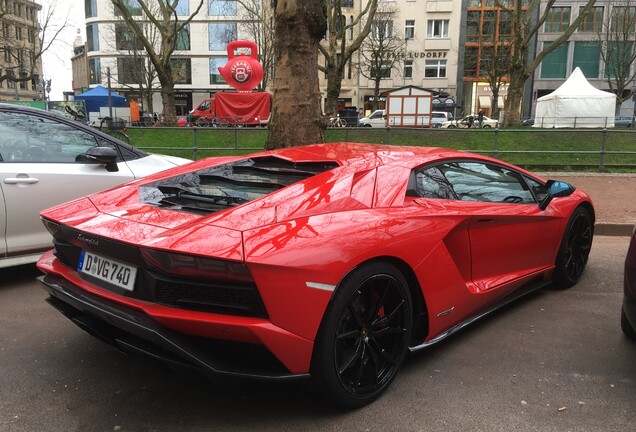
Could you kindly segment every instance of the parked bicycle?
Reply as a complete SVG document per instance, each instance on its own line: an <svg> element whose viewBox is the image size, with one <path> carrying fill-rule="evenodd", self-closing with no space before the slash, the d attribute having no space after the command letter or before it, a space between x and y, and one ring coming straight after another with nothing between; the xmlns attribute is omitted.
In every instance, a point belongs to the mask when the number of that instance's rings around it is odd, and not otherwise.
<svg viewBox="0 0 636 432"><path fill-rule="evenodd" d="M346 127L347 125L347 121L337 116L333 117L330 117L328 127Z"/></svg>

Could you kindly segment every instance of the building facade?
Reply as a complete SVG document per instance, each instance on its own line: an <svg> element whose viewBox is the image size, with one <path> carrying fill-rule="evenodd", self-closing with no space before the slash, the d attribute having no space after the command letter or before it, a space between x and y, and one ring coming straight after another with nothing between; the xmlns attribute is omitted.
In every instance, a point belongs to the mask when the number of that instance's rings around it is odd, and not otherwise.
<svg viewBox="0 0 636 432"><path fill-rule="evenodd" d="M616 93L621 88L619 81L624 80L626 85L622 86L624 102L619 115L634 116L635 101L628 96L636 91L634 53L636 38L636 0L598 0L568 40L547 56L535 72L533 82L534 90L532 98L534 102L540 97L550 93L560 86L578 66L589 82L596 88ZM584 0L566 1L561 0L552 5L545 23L539 31L537 49L541 50L550 44L563 33L566 28L578 17L586 3ZM547 7L545 0L542 5L542 12Z"/></svg>
<svg viewBox="0 0 636 432"><path fill-rule="evenodd" d="M0 100L10 100L27 101L42 100L46 97L45 88L41 82L41 74L42 68L40 54L41 49L39 37L40 27L38 20L38 14L42 6L30 0L0 0Z"/></svg>
<svg viewBox="0 0 636 432"><path fill-rule="evenodd" d="M375 74L381 74L380 92L406 86L415 86L433 90L442 96L434 101L434 109L455 110L455 99L457 92L457 66L460 30L461 0L380 0L375 25L367 38L375 38L380 31L385 36L394 37L401 42L401 48L392 53L391 67L387 66L384 70L380 67L366 73L357 70L363 64L364 53L356 53L345 74L339 100L339 107L355 107L367 114L372 110L374 103ZM353 22L367 5L367 0L343 1L342 11L345 22ZM327 83L325 75L320 73L321 92L325 95ZM383 108L384 99L381 95L378 107ZM346 39L353 40L353 34L346 34Z"/></svg>
<svg viewBox="0 0 636 432"><path fill-rule="evenodd" d="M178 115L185 115L201 101L217 92L231 90L218 72L218 67L224 65L228 58L226 46L229 41L240 39L251 39L248 26L255 19L244 12L237 1L227 0L205 0L202 8L179 36L176 49L171 57L175 87L175 100ZM73 60L73 71L79 74L86 73L84 77L74 75L74 91L77 95L88 87L110 83L112 89L130 99L138 100L143 109L150 103L144 100L140 86L150 86L148 77L152 72L152 68L141 44L116 11L110 0L85 0L87 42L84 48L76 48ZM128 0L129 9L148 30L146 37L158 46L159 39L136 0ZM177 15L185 20L194 12L199 0L181 0L177 7ZM161 107L158 81L155 76L152 85L155 89L152 106Z"/></svg>

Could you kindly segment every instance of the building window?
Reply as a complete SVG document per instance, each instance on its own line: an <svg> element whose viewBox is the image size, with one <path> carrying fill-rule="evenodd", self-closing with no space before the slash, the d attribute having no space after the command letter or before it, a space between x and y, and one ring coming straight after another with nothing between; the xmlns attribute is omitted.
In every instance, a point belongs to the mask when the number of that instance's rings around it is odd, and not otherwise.
<svg viewBox="0 0 636 432"><path fill-rule="evenodd" d="M208 5L208 16L237 16L237 4L236 0L209 0Z"/></svg>
<svg viewBox="0 0 636 432"><path fill-rule="evenodd" d="M597 32L601 30L602 26L604 8L595 6L585 15L582 21L577 30L580 32ZM584 8L582 5L579 10L579 14L581 14Z"/></svg>
<svg viewBox="0 0 636 432"><path fill-rule="evenodd" d="M211 23L209 26L209 49L212 51L225 51L229 42L237 39L237 23Z"/></svg>
<svg viewBox="0 0 636 432"><path fill-rule="evenodd" d="M340 15L339 19L336 20L336 35L337 39L342 39L344 36L344 30L346 26L346 18L344 15Z"/></svg>
<svg viewBox="0 0 636 432"><path fill-rule="evenodd" d="M552 7L545 22L545 32L564 32L569 25L570 21L570 7Z"/></svg>
<svg viewBox="0 0 636 432"><path fill-rule="evenodd" d="M372 30L372 35L374 39L383 40L388 39L392 37L393 24L393 20L376 20L373 25Z"/></svg>
<svg viewBox="0 0 636 432"><path fill-rule="evenodd" d="M9 65L13 63L13 60L12 51L11 47L5 47L4 50L4 60L6 65Z"/></svg>
<svg viewBox="0 0 636 432"><path fill-rule="evenodd" d="M631 76L631 67L634 57L633 58L634 42L615 42L609 42L606 49L606 61L604 75L605 78L615 79L621 77L627 77Z"/></svg>
<svg viewBox="0 0 636 432"><path fill-rule="evenodd" d="M392 61L382 61L380 65L373 65L371 69L371 75L372 79L381 78L391 78Z"/></svg>
<svg viewBox="0 0 636 432"><path fill-rule="evenodd" d="M22 40L22 28L17 25L16 26L16 39L18 40Z"/></svg>
<svg viewBox="0 0 636 432"><path fill-rule="evenodd" d="M2 29L3 37L5 38L9 38L10 34L10 27L8 23L3 23L2 25Z"/></svg>
<svg viewBox="0 0 636 432"><path fill-rule="evenodd" d="M598 42L575 42L574 47L574 52L572 68L579 67L587 79L596 79L599 75L600 51L600 46Z"/></svg>
<svg viewBox="0 0 636 432"><path fill-rule="evenodd" d="M352 0L342 0L342 7L354 7L354 1Z"/></svg>
<svg viewBox="0 0 636 432"><path fill-rule="evenodd" d="M187 58L172 58L170 62L172 69L172 73L173 79L175 84L192 84L191 69L191 59Z"/></svg>
<svg viewBox="0 0 636 432"><path fill-rule="evenodd" d="M93 58L88 60L89 68L89 84L101 84L101 73L100 58Z"/></svg>
<svg viewBox="0 0 636 432"><path fill-rule="evenodd" d="M626 32L630 32L635 31L636 13L636 7L632 6L628 7L622 6L615 6L612 8L611 23L611 31L619 33Z"/></svg>
<svg viewBox="0 0 636 432"><path fill-rule="evenodd" d="M350 16L349 23L349 40L353 40L354 19L353 17L354 16Z"/></svg>
<svg viewBox="0 0 636 432"><path fill-rule="evenodd" d="M446 77L446 68L447 60L427 60L425 64L425 78L442 78Z"/></svg>
<svg viewBox="0 0 636 432"><path fill-rule="evenodd" d="M144 68L143 59L132 57L124 57L122 58L117 58L117 66L118 80L119 84L138 84L142 82L142 77Z"/></svg>
<svg viewBox="0 0 636 432"><path fill-rule="evenodd" d="M143 45L132 29L128 25L124 23L115 23L116 49L119 50L127 50L131 51L136 50L141 50L144 48Z"/></svg>
<svg viewBox="0 0 636 432"><path fill-rule="evenodd" d="M87 42L87 49L90 53L90 51L99 51L99 39L98 24L91 24L86 26Z"/></svg>
<svg viewBox="0 0 636 432"><path fill-rule="evenodd" d="M404 78L409 79L413 78L413 60L404 60L404 70L403 75L404 73Z"/></svg>
<svg viewBox="0 0 636 432"><path fill-rule="evenodd" d="M541 78L566 78L566 72L568 52L568 43L564 43L557 48L545 57L541 64ZM544 51L552 42L544 42Z"/></svg>
<svg viewBox="0 0 636 432"><path fill-rule="evenodd" d="M427 38L448 38L448 34L449 20L428 20L427 25Z"/></svg>
<svg viewBox="0 0 636 432"><path fill-rule="evenodd" d="M35 42L35 34L33 30L32 29L28 29L27 34L28 42L33 43Z"/></svg>
<svg viewBox="0 0 636 432"><path fill-rule="evenodd" d="M213 57L209 59L210 71L210 84L225 84L225 81L218 71L218 68L224 66L227 62L229 58L220 56L218 57Z"/></svg>
<svg viewBox="0 0 636 432"><path fill-rule="evenodd" d="M190 29L189 24L183 27L183 28L177 36L176 45L176 50L188 51L191 49L190 34Z"/></svg>
<svg viewBox="0 0 636 432"><path fill-rule="evenodd" d="M415 34L415 20L406 20L405 27L405 39L413 39Z"/></svg>
<svg viewBox="0 0 636 432"><path fill-rule="evenodd" d="M86 18L95 17L97 16L97 0L85 0L85 16Z"/></svg>
<svg viewBox="0 0 636 432"><path fill-rule="evenodd" d="M142 15L142 9L138 1L139 0L125 0L124 3L125 8L127 9L132 16L138 16ZM114 12L115 16L122 16L122 12L121 11L118 7L114 7Z"/></svg>
<svg viewBox="0 0 636 432"><path fill-rule="evenodd" d="M190 15L189 8L189 1L180 1L176 6L176 12L178 16L188 16Z"/></svg>

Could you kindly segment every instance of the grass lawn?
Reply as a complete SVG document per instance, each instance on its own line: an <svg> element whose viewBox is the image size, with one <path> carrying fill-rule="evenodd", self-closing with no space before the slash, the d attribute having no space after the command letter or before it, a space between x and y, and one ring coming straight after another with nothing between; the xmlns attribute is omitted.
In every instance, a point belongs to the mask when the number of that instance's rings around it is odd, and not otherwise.
<svg viewBox="0 0 636 432"><path fill-rule="evenodd" d="M528 128L506 129L467 129L333 128L325 131L325 142L350 142L383 143L396 145L435 146L487 154L512 163L530 168L597 171L636 171L636 132L629 129L540 129ZM267 129L259 128L129 128L128 133L132 144L149 152L169 154L193 159L230 154L245 154L262 150L267 136Z"/></svg>

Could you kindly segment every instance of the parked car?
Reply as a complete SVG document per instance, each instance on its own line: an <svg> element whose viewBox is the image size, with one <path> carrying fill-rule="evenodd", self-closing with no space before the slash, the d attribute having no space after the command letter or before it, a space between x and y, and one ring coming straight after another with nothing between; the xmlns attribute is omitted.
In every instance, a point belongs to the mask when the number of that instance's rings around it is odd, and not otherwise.
<svg viewBox="0 0 636 432"><path fill-rule="evenodd" d="M442 128L478 128L479 124L477 120L477 116L468 115L463 117L464 118L447 121L442 122L440 126ZM493 128L498 126L498 121L490 118L484 115L482 128Z"/></svg>
<svg viewBox="0 0 636 432"><path fill-rule="evenodd" d="M0 267L4 267L35 262L44 251L52 248L51 236L40 223L39 212L45 208L190 161L170 156L151 155L120 141L93 128L61 116L37 109L0 103L0 220Z"/></svg>
<svg viewBox="0 0 636 432"><path fill-rule="evenodd" d="M452 113L443 111L433 111L431 114L431 127L436 128L437 128L441 127L442 123L453 120L453 116Z"/></svg>
<svg viewBox="0 0 636 432"><path fill-rule="evenodd" d="M636 125L636 121L635 117L631 116L625 116L621 117L615 117L615 119L614 123L615 127L632 127Z"/></svg>
<svg viewBox="0 0 636 432"><path fill-rule="evenodd" d="M386 127L385 110L375 110L370 116L361 118L358 122L358 127Z"/></svg>
<svg viewBox="0 0 636 432"><path fill-rule="evenodd" d="M624 268L624 293L621 314L621 327L624 334L630 338L636 340L636 230L632 235L626 258Z"/></svg>
<svg viewBox="0 0 636 432"><path fill-rule="evenodd" d="M495 309L531 291L553 283L560 289L575 285L583 273L592 242L595 214L589 196L566 183L544 179L502 161L471 153L428 147L396 147L372 144L330 143L238 156L202 160L44 211L41 217L54 238L55 251L44 254L37 266L46 274L39 279L50 294L49 302L80 326L125 351L144 353L212 373L271 379L312 379L319 392L335 404L351 407L365 405L381 395L394 378L406 354L434 344Z"/></svg>

